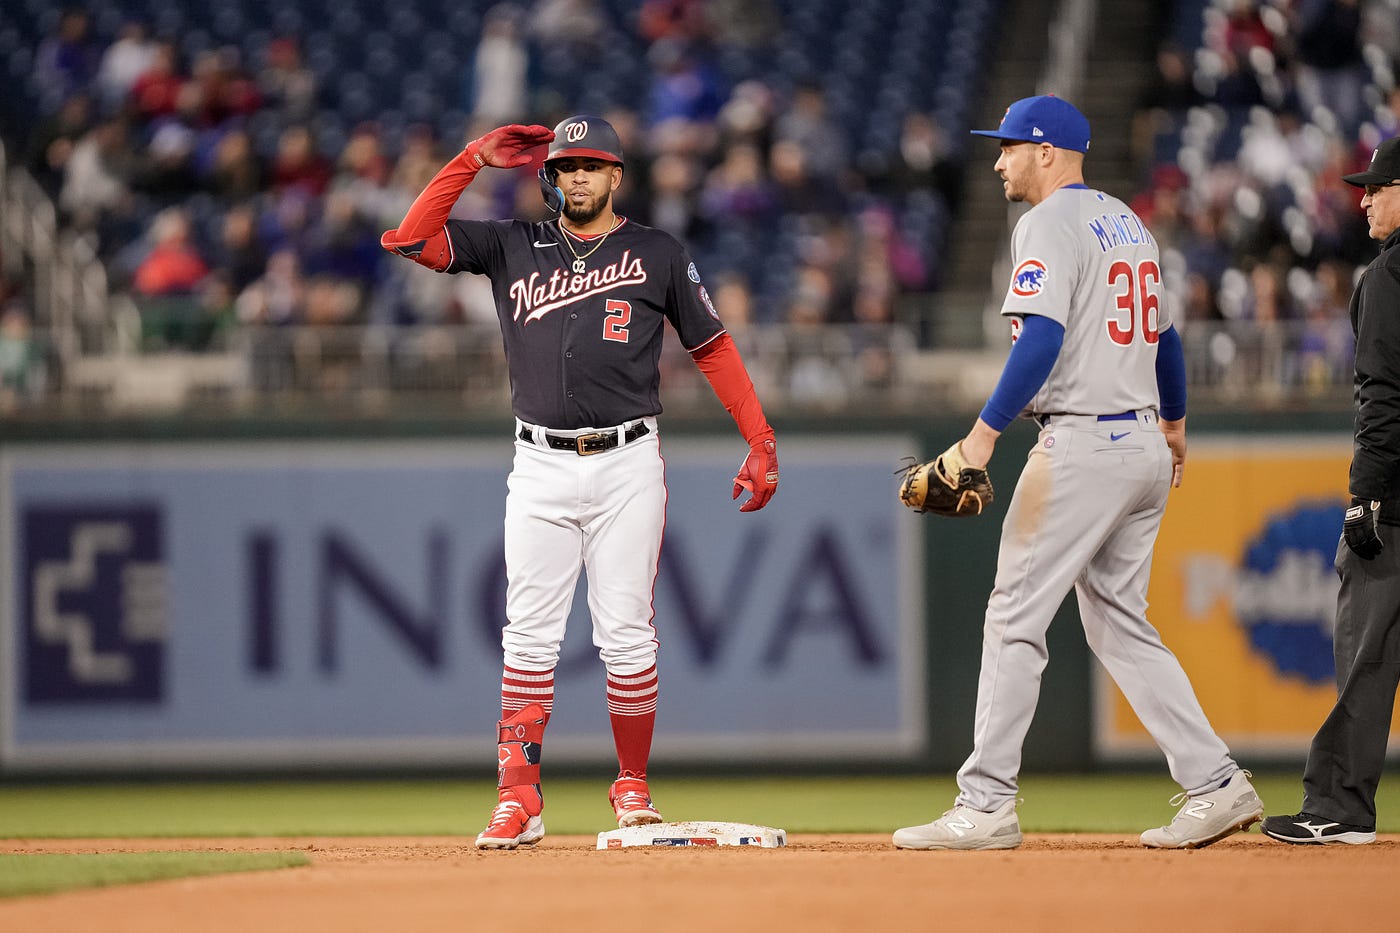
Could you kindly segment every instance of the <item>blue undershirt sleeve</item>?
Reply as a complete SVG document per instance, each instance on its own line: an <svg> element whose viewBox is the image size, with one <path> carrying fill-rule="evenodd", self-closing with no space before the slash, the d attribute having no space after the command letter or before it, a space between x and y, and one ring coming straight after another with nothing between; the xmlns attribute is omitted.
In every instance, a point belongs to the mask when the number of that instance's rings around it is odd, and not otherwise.
<svg viewBox="0 0 1400 933"><path fill-rule="evenodd" d="M1003 431L1025 408L1043 384L1054 366L1064 339L1064 327L1053 319L1040 315L1025 315L1021 332L1013 346L997 385L980 415L981 420L998 431Z"/></svg>
<svg viewBox="0 0 1400 933"><path fill-rule="evenodd" d="M1180 335L1173 326L1159 334L1158 346L1155 369L1159 395L1159 416L1165 420L1178 420L1186 415L1187 385L1184 360L1184 351Z"/></svg>

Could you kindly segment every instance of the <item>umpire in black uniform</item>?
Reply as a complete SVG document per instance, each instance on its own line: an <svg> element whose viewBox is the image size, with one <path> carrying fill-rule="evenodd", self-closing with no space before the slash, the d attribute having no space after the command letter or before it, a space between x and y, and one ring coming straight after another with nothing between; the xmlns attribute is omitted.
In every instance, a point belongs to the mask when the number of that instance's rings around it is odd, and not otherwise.
<svg viewBox="0 0 1400 933"><path fill-rule="evenodd" d="M1350 505L1346 512L1335 565L1340 577L1334 647L1338 692L1337 702L1313 739L1304 774L1304 801L1300 814L1266 817L1262 829L1272 839L1301 844L1363 844L1375 841L1375 794L1382 774L1400 671L1400 492L1400 138L1392 138L1375 150L1368 170L1343 177L1348 184L1365 189L1360 205L1365 209L1371 238L1382 242L1380 255L1366 268L1351 299L1350 314L1356 340L1354 448L1349 478Z"/></svg>

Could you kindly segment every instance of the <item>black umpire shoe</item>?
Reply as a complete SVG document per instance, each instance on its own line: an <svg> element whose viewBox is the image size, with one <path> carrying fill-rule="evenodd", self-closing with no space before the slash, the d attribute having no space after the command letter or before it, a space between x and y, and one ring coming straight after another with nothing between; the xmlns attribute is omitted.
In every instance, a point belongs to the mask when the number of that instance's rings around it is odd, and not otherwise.
<svg viewBox="0 0 1400 933"><path fill-rule="evenodd" d="M1356 845L1372 843L1376 840L1376 831L1358 825L1335 822L1306 812L1301 812L1295 815L1266 817L1262 822L1261 831L1269 837L1285 842L1299 844L1347 844Z"/></svg>

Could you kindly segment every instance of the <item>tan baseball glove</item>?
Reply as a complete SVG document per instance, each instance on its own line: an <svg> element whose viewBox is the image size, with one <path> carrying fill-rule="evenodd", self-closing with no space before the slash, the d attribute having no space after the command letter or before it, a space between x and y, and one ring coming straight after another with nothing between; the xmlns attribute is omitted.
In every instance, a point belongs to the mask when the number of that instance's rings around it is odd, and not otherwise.
<svg viewBox="0 0 1400 933"><path fill-rule="evenodd" d="M934 459L923 463L912 462L899 472L903 474L899 492L900 499L906 506L921 513L928 512L951 516L977 516L993 501L994 491L987 471L969 466L963 456L960 440Z"/></svg>

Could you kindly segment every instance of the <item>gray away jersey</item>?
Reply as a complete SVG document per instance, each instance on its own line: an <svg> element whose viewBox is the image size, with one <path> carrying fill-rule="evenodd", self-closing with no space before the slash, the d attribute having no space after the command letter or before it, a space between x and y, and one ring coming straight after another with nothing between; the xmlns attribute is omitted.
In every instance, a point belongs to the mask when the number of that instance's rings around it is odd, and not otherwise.
<svg viewBox="0 0 1400 933"><path fill-rule="evenodd" d="M1155 368L1158 335L1171 326L1157 244L1137 215L1119 199L1084 186L1060 188L1021 217L1012 235L1012 277L1001 313L1011 318L1013 342L1019 335L1024 315L1039 314L1059 322L1065 329L1063 345L1049 376L1027 407L1035 413L1113 414L1159 405Z"/></svg>

